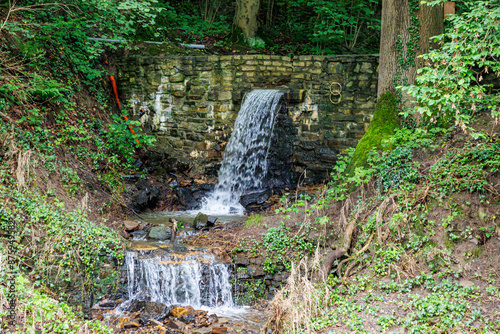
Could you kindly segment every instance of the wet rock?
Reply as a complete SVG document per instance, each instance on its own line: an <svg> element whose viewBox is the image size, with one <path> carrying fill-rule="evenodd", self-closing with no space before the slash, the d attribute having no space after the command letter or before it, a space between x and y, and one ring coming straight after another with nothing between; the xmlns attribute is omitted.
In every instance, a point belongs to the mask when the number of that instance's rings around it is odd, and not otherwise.
<svg viewBox="0 0 500 334"><path fill-rule="evenodd" d="M147 302L145 305L144 309L141 313L140 315L140 319L145 323L149 323L150 319L154 319L155 320L160 321L167 317L170 313L171 312L171 308L170 308L164 304L156 302Z"/></svg>
<svg viewBox="0 0 500 334"><path fill-rule="evenodd" d="M216 221L217 221L217 218L212 216L208 216L200 212L196 217L193 223L193 227L198 230L200 230L214 226Z"/></svg>
<svg viewBox="0 0 500 334"><path fill-rule="evenodd" d="M123 328L127 328L125 329L132 328L136 328L140 327L139 323L135 321L128 321L123 324Z"/></svg>
<svg viewBox="0 0 500 334"><path fill-rule="evenodd" d="M147 233L146 231L142 230L137 230L139 231L131 232L130 234L133 238L140 239L146 235Z"/></svg>
<svg viewBox="0 0 500 334"><path fill-rule="evenodd" d="M152 239L161 240L165 240L169 238L170 236L170 227L165 225L156 225L158 226L153 226L150 231L148 237Z"/></svg>
<svg viewBox="0 0 500 334"><path fill-rule="evenodd" d="M242 195L240 198L240 204L247 209L251 207L258 206L262 206L268 200L271 195L271 191L267 190L263 190L265 191L260 191Z"/></svg>
<svg viewBox="0 0 500 334"><path fill-rule="evenodd" d="M140 211L149 208L154 208L158 202L160 198L160 191L155 187L150 184L145 180L141 179L135 185L137 189L137 193L132 197L132 206L136 209Z"/></svg>
<svg viewBox="0 0 500 334"><path fill-rule="evenodd" d="M190 210L199 209L201 205L201 201L214 189L214 185L210 184L202 184L186 187L180 187L175 190L176 195L179 201L183 206L185 210Z"/></svg>
<svg viewBox="0 0 500 334"><path fill-rule="evenodd" d="M192 331L192 334L208 334L212 333L212 330L209 328L197 328Z"/></svg>
<svg viewBox="0 0 500 334"><path fill-rule="evenodd" d="M213 327L212 330L212 334L226 334L227 332L227 327L223 326L219 327Z"/></svg>
<svg viewBox="0 0 500 334"><path fill-rule="evenodd" d="M177 188L175 192L179 201L185 210L188 210L197 209L200 207L200 203L195 199L189 187L184 187L186 188L180 187L182 188Z"/></svg>
<svg viewBox="0 0 500 334"><path fill-rule="evenodd" d="M124 227L125 231L130 232L136 231L139 229L140 223L141 222L127 220L123 222Z"/></svg>
<svg viewBox="0 0 500 334"><path fill-rule="evenodd" d="M143 311L145 307L147 302L144 300L137 300L133 302L132 302L129 308L128 307L129 312L133 313L136 312L141 312Z"/></svg>
<svg viewBox="0 0 500 334"><path fill-rule="evenodd" d="M130 239L131 237L131 235L127 232L124 230L120 230L119 233L119 235L126 239Z"/></svg>
<svg viewBox="0 0 500 334"><path fill-rule="evenodd" d="M189 311L185 308L181 307L177 307L172 310L172 315L177 318L180 318L185 316L189 314Z"/></svg>
<svg viewBox="0 0 500 334"><path fill-rule="evenodd" d="M219 319L216 314L211 314L208 318L208 323L211 324L209 325L214 324L219 322Z"/></svg>
<svg viewBox="0 0 500 334"><path fill-rule="evenodd" d="M193 224L195 229L200 230L206 226L208 221L208 216L200 212L201 213L198 213L194 220Z"/></svg>
<svg viewBox="0 0 500 334"><path fill-rule="evenodd" d="M140 223L138 230L143 231L147 232L152 228L152 224L148 222L144 222Z"/></svg>
<svg viewBox="0 0 500 334"><path fill-rule="evenodd" d="M190 315L183 316L179 319L186 324L189 324L195 322L195 315L193 314L188 314Z"/></svg>

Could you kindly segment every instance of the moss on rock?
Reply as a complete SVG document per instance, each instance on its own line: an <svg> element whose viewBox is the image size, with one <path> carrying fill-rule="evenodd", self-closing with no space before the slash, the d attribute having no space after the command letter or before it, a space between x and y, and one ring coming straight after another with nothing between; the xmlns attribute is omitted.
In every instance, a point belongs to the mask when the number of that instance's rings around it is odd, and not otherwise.
<svg viewBox="0 0 500 334"><path fill-rule="evenodd" d="M375 112L368 130L357 145L350 164L347 170L347 175L353 175L357 167L366 167L367 165L369 154L372 150L379 150L390 149L390 147L383 147L382 142L394 134L396 130L400 128L400 124L397 109L397 101L393 94L388 92L381 97L377 102L375 106Z"/></svg>

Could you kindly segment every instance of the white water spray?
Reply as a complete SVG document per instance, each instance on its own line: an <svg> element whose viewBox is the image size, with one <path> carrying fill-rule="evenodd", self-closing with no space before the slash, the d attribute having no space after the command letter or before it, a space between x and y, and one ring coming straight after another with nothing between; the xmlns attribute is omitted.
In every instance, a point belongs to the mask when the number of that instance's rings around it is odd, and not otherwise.
<svg viewBox="0 0 500 334"><path fill-rule="evenodd" d="M244 214L244 209L239 201L242 194L263 189L263 181L267 173L267 158L277 112L277 107L284 92L277 90L266 90L258 89L246 94L241 108L236 119L230 139L226 147L218 177L218 183L213 192L208 195L204 200L202 207L199 211L208 214L218 215L237 214Z"/></svg>
<svg viewBox="0 0 500 334"><path fill-rule="evenodd" d="M203 308L215 308L219 307L230 308L234 306L230 277L230 269L228 264L217 262L213 255L205 253L197 254L187 254L186 256L170 255L141 258L134 252L128 252L125 257L128 276L128 292L130 301L136 295L147 290L152 302L159 302L169 305L188 305L198 309Z"/></svg>

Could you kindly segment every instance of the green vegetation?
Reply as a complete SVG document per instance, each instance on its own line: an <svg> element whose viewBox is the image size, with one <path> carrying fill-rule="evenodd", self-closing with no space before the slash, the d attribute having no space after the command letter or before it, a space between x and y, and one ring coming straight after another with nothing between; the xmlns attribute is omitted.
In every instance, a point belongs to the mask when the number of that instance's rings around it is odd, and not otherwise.
<svg viewBox="0 0 500 334"><path fill-rule="evenodd" d="M348 174L353 175L358 167L366 167L369 157L369 153L373 150L377 150L390 149L390 147L383 147L382 145L383 141L391 137L399 127L399 122L397 113L397 102L394 96L390 93L386 93L378 100L375 108L375 112L369 128L366 133L359 142L357 146L347 171Z"/></svg>

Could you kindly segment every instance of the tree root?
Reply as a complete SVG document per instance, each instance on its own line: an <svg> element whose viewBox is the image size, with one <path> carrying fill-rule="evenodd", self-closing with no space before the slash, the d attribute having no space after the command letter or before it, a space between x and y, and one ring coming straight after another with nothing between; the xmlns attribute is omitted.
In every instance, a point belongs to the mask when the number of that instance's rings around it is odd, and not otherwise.
<svg viewBox="0 0 500 334"><path fill-rule="evenodd" d="M346 254L350 247L351 242L353 233L355 229L356 223L358 216L358 211L355 215L354 219L351 220L345 230L343 239L343 243L341 247L334 250L327 255L323 263L322 269L320 273L322 279L325 283L331 270L333 264L335 260L341 257Z"/></svg>

